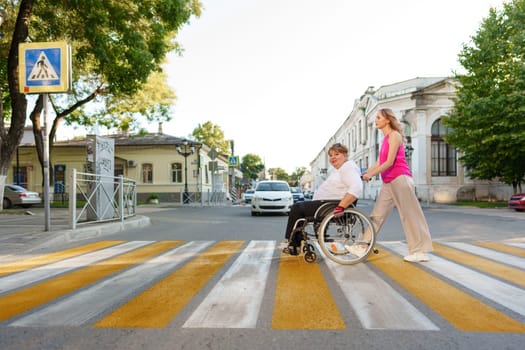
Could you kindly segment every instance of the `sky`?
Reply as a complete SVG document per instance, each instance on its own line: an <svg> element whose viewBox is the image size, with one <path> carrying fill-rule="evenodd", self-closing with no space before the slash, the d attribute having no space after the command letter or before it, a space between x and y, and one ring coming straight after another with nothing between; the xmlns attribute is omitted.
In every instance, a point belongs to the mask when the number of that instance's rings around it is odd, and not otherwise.
<svg viewBox="0 0 525 350"><path fill-rule="evenodd" d="M372 1L330 0L202 0L203 10L200 18L194 18L178 33L177 40L184 50L182 56L170 55L165 69L169 77L169 84L177 96L171 121L163 125L163 133L186 138L200 124L210 121L222 129L226 139L233 139L235 155L242 157L249 153L260 156L267 168L283 168L290 174L298 167L310 168L310 164L351 112L354 103L369 86L379 87L419 77L450 76L461 68L457 60L461 47L474 36L490 7L501 8L503 0L378 0ZM157 127L152 126L150 132L157 132Z"/></svg>

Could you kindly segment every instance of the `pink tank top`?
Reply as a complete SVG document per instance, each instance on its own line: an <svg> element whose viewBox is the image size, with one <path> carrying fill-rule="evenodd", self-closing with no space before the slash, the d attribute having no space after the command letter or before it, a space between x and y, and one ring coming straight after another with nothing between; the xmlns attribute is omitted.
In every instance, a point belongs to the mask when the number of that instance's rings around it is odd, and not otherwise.
<svg viewBox="0 0 525 350"><path fill-rule="evenodd" d="M401 175L411 176L411 172L408 164L405 157L405 153L403 145L401 144L397 152L393 165L389 168L383 171L381 174L382 179L384 183L388 183L392 181ZM383 139L379 154L380 164L383 164L388 159L389 147L389 135L385 135Z"/></svg>

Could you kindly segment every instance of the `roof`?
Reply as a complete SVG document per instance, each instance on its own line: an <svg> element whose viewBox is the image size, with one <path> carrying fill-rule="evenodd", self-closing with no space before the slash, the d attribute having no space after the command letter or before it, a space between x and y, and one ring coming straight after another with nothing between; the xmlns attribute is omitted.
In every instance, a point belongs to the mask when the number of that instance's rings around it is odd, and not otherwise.
<svg viewBox="0 0 525 350"><path fill-rule="evenodd" d="M102 137L114 139L115 146L140 146L163 145L179 145L185 142L196 145L202 145L202 143L184 138L182 138L164 134L152 133L142 135L119 134L109 135L102 135ZM53 147L70 146L77 146L86 147L86 137L82 137L69 140L58 140L53 143ZM27 145L34 144L34 142L24 144Z"/></svg>
<svg viewBox="0 0 525 350"><path fill-rule="evenodd" d="M448 77L417 77L412 79L401 82L396 83L389 85L381 86L373 95L379 99L384 99L418 91L434 84L440 81L448 79Z"/></svg>

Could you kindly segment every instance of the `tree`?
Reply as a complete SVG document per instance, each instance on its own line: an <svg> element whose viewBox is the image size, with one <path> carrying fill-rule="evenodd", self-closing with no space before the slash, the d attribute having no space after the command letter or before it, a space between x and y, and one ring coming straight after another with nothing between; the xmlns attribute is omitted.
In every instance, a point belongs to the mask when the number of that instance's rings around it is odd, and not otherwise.
<svg viewBox="0 0 525 350"><path fill-rule="evenodd" d="M229 155L230 153L230 141L225 140L224 133L220 126L214 124L210 121L208 121L203 124L198 124L198 126L193 130L192 135L196 140L203 143L207 145L211 148L216 149L219 153Z"/></svg>
<svg viewBox="0 0 525 350"><path fill-rule="evenodd" d="M486 179L500 178L504 183L513 185L514 190L520 189L525 175L525 149L522 144L525 137L525 0L515 0L504 4L501 10L491 9L487 18L483 20L477 33L471 39L471 43L464 45L459 55L459 61L466 72L462 74L455 74L458 84L454 107L443 122L451 129L445 140L462 153L460 158L467 170L471 178Z"/></svg>
<svg viewBox="0 0 525 350"><path fill-rule="evenodd" d="M142 89L152 72L160 71L167 53L179 49L174 39L180 27L186 23L192 15L200 15L200 0L146 0L138 2L133 0L52 0L38 2L31 0L4 0L4 10L8 16L1 30L7 34L0 42L0 55L8 65L0 64L1 84L7 80L9 95L3 99L6 103L0 117L0 192L15 150L22 138L28 105L26 96L19 92L18 68L18 45L28 39L34 42L66 40L71 44L73 53L73 94L59 97L52 103L57 115L52 128L58 127L60 120L90 102L98 99L104 105L103 97L111 97L115 101L122 98L129 98ZM40 120L43 106L41 95L37 100L31 113L38 148L41 143L42 127ZM162 113L162 104L155 108ZM7 118L11 120L8 128L5 122Z"/></svg>
<svg viewBox="0 0 525 350"><path fill-rule="evenodd" d="M242 172L244 177L251 180L255 180L259 178L259 173L263 170L265 166L263 162L259 156L254 154L247 154L242 157L240 168Z"/></svg>
<svg viewBox="0 0 525 350"><path fill-rule="evenodd" d="M272 180L281 180L289 182L290 178L286 171L284 169L280 168L273 168L269 169L269 172Z"/></svg>
<svg viewBox="0 0 525 350"><path fill-rule="evenodd" d="M290 181L292 186L297 187L299 184L299 182L302 176L307 172L307 168L305 167L299 167L295 169L295 170L290 176Z"/></svg>

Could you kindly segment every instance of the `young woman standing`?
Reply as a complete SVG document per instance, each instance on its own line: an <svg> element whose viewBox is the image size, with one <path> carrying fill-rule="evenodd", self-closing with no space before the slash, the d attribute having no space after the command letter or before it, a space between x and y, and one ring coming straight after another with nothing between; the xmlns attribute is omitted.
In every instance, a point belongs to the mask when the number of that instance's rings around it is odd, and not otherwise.
<svg viewBox="0 0 525 350"><path fill-rule="evenodd" d="M362 174L363 180L368 181L380 173L383 183L371 216L371 220L378 233L395 206L399 213L402 226L407 240L409 255L405 256L404 260L410 262L418 262L429 261L429 256L425 253L433 251L431 238L427 222L415 193L415 187L409 166L406 160L403 144L403 135L400 123L391 109L380 109L377 114L375 121L376 127L382 131L384 136L379 155L379 160Z"/></svg>

